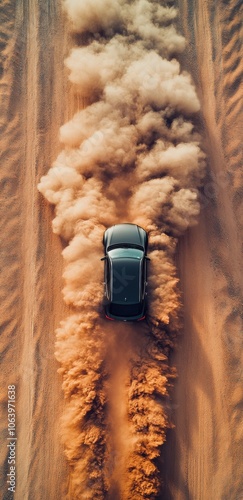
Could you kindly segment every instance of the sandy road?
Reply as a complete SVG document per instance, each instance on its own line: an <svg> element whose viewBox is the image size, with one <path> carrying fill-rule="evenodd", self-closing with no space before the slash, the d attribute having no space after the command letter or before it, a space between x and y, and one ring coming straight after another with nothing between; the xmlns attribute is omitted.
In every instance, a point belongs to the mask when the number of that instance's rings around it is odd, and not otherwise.
<svg viewBox="0 0 243 500"><path fill-rule="evenodd" d="M242 276L241 272L242 226L242 156L241 135L243 126L241 81L242 65L239 55L242 45L240 18L242 6L237 0L228 4L180 0L179 4L181 15L181 24L189 44L184 60L195 79L202 104L203 126L210 173L202 195L204 203L198 227L189 231L179 244L178 263L184 302L185 326L173 363L177 366L178 376L172 407L176 428L168 432L168 438L163 450L164 499L241 500L243 496L242 473L242 325ZM0 3L10 20L6 25L8 57L1 85L1 232L5 234L1 249L1 264L3 271L0 281L1 313L1 408L2 412L1 431L6 439L6 384L17 384L17 500L64 498L67 491L68 473L58 432L59 420L63 405L61 382L54 357L54 330L66 313L61 296L62 280L61 243L51 230L52 211L35 189L39 179L47 170L59 151L58 129L73 113L74 97L69 94L69 100L65 99L68 84L63 64L68 44L59 2L23 1L15 3L10 1ZM1 452L1 498L8 498L6 487L7 451L4 440ZM123 425L123 414L114 406L113 410ZM118 448L120 436L114 433Z"/></svg>

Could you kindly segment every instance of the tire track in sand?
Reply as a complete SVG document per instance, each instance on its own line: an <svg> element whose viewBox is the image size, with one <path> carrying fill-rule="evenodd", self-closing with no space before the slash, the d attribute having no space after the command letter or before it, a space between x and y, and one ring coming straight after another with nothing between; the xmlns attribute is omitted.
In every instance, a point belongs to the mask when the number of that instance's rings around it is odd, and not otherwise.
<svg viewBox="0 0 243 500"><path fill-rule="evenodd" d="M55 253L60 252L60 244L54 240L47 228L51 214L41 207L36 185L40 176L55 153L55 140L58 128L63 118L63 110L59 101L65 89L62 83L62 70L59 74L59 64L63 59L64 44L59 44L59 49L55 49L55 41L62 35L57 32L62 30L60 4L49 3L45 5L31 1L23 3L22 19L26 38L27 63L24 71L23 86L23 95L26 115L24 119L25 163L25 172L23 180L23 198L24 202L22 214L24 222L23 253L24 263L24 301L25 305L23 318L24 336L21 364L22 383L21 387L19 417L20 424L19 447L19 481L18 498L56 498L64 494L65 483L61 478L65 470L58 437L58 420L60 388L56 372L56 364L54 358L54 336L51 335L63 311L63 306L59 304L60 298L60 271L62 266Z"/></svg>

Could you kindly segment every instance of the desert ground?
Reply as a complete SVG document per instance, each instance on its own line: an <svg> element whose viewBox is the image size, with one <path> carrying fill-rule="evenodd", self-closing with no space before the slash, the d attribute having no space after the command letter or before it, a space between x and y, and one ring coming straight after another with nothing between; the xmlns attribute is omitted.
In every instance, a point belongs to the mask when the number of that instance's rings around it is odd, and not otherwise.
<svg viewBox="0 0 243 500"><path fill-rule="evenodd" d="M59 128L87 105L87 97L77 92L68 78L69 70L64 63L74 45L83 42L72 31L60 1L0 0L0 58L1 226L1 454L0 497L5 500L14 498L6 479L9 472L8 425L8 385L15 385L16 393L16 500L97 499L121 500L147 498L169 500L243 500L243 472L242 295L242 227L243 223L242 132L243 128L242 83L243 6L241 1L180 0L167 4L178 9L176 28L186 39L185 49L178 57L182 68L192 75L201 107L195 119L197 129L201 136L201 147L207 158L204 178L199 187L201 208L197 223L172 240L177 243L174 255L183 318L176 332L173 325L173 341L160 342L161 335L151 344L149 326L121 326L112 328L101 318L97 325L97 308L86 314L81 302L70 293L71 271L67 272L66 303L62 292L65 267L62 251L69 248L61 230L55 235L52 230L54 209L36 188L41 178L45 176L63 148L59 139ZM133 382L142 379L145 364L148 386L155 390L154 373L162 387L156 389L162 408L161 416L146 390L141 396L148 407L144 412L149 430L146 436L148 452L134 452L133 447L138 435L134 422L140 410L131 405L141 388ZM92 428L78 416L79 390L83 395L85 383L80 389L82 372L88 388L95 384L99 402L95 413L87 395L84 403L91 412ZM83 461L79 448L84 442L93 453ZM87 332L74 343L82 321L87 327ZM94 346L90 346L88 336L95 324ZM88 366L78 363L76 352L81 356L82 351ZM92 354L94 358L95 383L91 381ZM158 419L157 431L150 421L150 408L154 419ZM97 272L97 280L102 282L101 267ZM67 318L74 318L72 327L68 328ZM148 353L156 348L156 360ZM125 214L121 204L117 217ZM161 298L161 311L168 307ZM157 469L150 469L156 457ZM168 394L163 392L169 379ZM103 249L99 241L97 255ZM172 279L175 271L169 266ZM134 457L129 459L130 446ZM121 191L126 197L126 185Z"/></svg>

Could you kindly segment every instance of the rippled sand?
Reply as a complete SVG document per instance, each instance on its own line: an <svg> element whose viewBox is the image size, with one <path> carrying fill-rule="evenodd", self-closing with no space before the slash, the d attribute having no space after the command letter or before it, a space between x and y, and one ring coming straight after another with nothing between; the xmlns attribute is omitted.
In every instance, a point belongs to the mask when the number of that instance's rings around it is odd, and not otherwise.
<svg viewBox="0 0 243 500"><path fill-rule="evenodd" d="M175 409L174 413L175 431L170 432L163 452L165 483L163 498L170 499L242 498L243 429L242 422L243 395L242 382L242 343L243 339L242 318L242 234L243 212L242 208L243 192L242 162L243 152L241 135L243 124L242 81L243 63L240 55L242 48L242 6L241 2L217 3L199 1L196 8L184 1L180 2L181 22L189 44L186 65L191 71L196 82L202 109L202 127L205 139L205 147L208 157L208 172L202 193L202 210L197 227L190 230L179 243L178 262L184 305L184 330L174 362L178 369L178 379L174 393Z"/></svg>
<svg viewBox="0 0 243 500"><path fill-rule="evenodd" d="M178 376L169 410L176 429L169 430L166 444L162 447L161 474L164 484L160 499L241 499L243 495L242 474L242 413L243 401L242 378L242 202L243 189L242 168L242 138L243 120L242 97L242 3L237 1L212 3L199 0L197 5L181 0L179 4L181 30L186 37L188 46L182 58L182 65L192 73L201 102L202 116L200 125L208 158L208 174L201 192L202 210L197 227L189 230L179 243L177 259L184 306L184 330L172 362L177 368ZM59 152L58 133L60 127L81 104L69 86L63 62L70 45L66 24L63 19L60 2L14 2L0 1L1 29L1 134L1 272L0 285L1 309L1 427L2 434L1 459L1 498L8 499L6 479L8 467L6 412L7 386L15 383L17 399L17 482L16 499L64 499L69 489L69 473L59 436L59 422L64 406L60 377L57 373L58 364L54 357L55 329L68 312L62 301L62 243L51 231L52 210L38 193L36 185ZM114 405L118 420L120 414Z"/></svg>

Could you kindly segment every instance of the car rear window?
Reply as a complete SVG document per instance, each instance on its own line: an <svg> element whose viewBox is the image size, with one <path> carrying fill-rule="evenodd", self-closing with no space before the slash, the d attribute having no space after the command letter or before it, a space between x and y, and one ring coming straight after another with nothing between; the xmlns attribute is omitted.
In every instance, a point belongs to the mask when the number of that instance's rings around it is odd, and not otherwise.
<svg viewBox="0 0 243 500"><path fill-rule="evenodd" d="M112 303L114 304L110 304L110 313L115 316L128 317L136 316L137 315L141 314L142 310L142 305L141 303L129 305L116 304Z"/></svg>

